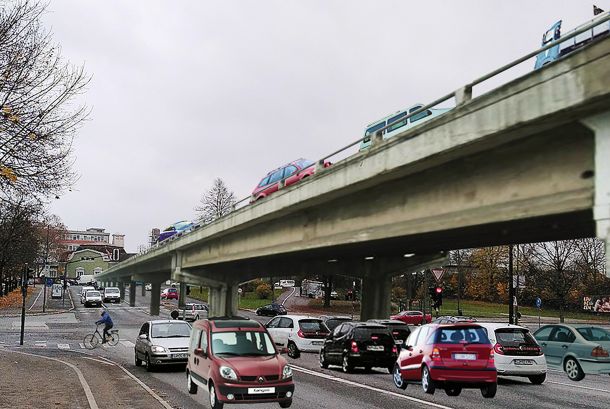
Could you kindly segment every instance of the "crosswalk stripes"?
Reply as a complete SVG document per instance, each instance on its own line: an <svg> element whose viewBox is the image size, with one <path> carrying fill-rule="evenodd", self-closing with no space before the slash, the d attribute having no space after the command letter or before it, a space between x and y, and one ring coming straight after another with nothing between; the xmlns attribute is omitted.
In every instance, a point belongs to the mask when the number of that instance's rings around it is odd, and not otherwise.
<svg viewBox="0 0 610 409"><path fill-rule="evenodd" d="M83 342L63 343L57 343L45 341L35 341L32 343L26 343L23 347L30 347L41 348L54 349L54 348L65 351L75 349L86 349L86 348ZM131 341L125 340L121 340L117 346L121 346L130 349L134 348L135 344ZM6 341L0 344L0 348L6 345Z"/></svg>
<svg viewBox="0 0 610 409"><path fill-rule="evenodd" d="M129 341L128 341L124 340L126 341L120 341L120 343L126 347L131 348L135 347L135 344L133 342Z"/></svg>
<svg viewBox="0 0 610 409"><path fill-rule="evenodd" d="M81 349L85 349L85 347L84 343L79 343L79 345Z"/></svg>
<svg viewBox="0 0 610 409"><path fill-rule="evenodd" d="M70 345L68 344L64 344L62 343L57 345L58 349L63 350L68 350L70 349Z"/></svg>

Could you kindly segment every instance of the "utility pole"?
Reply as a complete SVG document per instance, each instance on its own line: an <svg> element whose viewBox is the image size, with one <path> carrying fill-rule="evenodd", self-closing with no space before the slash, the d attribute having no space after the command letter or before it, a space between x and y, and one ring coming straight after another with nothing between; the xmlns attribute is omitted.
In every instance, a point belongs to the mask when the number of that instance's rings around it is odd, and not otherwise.
<svg viewBox="0 0 610 409"><path fill-rule="evenodd" d="M47 224L46 244L45 257L45 263L43 268L46 270L48 265L49 241L49 227L51 227ZM46 275L45 273L45 278L43 281L43 314L46 310L46 296L47 290L46 279Z"/></svg>
<svg viewBox="0 0 610 409"><path fill-rule="evenodd" d="M509 246L509 284L509 324L514 324L514 308L513 301L515 296L515 292L513 284L513 246L511 243Z"/></svg>
<svg viewBox="0 0 610 409"><path fill-rule="evenodd" d="M22 292L22 301L21 322L20 345L23 345L24 339L25 317L26 310L25 312L27 289L27 277L28 265L29 264L25 263L24 268L22 275L22 280L21 284Z"/></svg>

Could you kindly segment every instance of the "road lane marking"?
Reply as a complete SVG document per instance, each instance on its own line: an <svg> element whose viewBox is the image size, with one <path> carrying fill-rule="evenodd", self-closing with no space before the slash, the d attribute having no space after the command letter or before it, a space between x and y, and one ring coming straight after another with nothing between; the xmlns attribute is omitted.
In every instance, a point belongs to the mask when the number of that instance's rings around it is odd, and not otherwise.
<svg viewBox="0 0 610 409"><path fill-rule="evenodd" d="M599 392L610 393L610 390L596 388L584 386L579 385L552 381L547 380L545 383L549 383L559 385L571 387L588 390L595 391Z"/></svg>
<svg viewBox="0 0 610 409"><path fill-rule="evenodd" d="M290 293L282 302L281 305L283 306L286 301L287 300L292 296L293 296L296 291L296 287L293 287L293 291L292 289L291 295Z"/></svg>
<svg viewBox="0 0 610 409"><path fill-rule="evenodd" d="M135 344L133 342L129 341L125 341L127 340L123 341L120 341L120 343L126 347L130 348L135 347Z"/></svg>
<svg viewBox="0 0 610 409"><path fill-rule="evenodd" d="M37 296L32 304L28 309L28 311L31 311L34 306L40 297L41 293L42 295L44 290L45 292L46 290L46 288L43 283L43 291L41 291L39 292L38 296Z"/></svg>
<svg viewBox="0 0 610 409"><path fill-rule="evenodd" d="M85 347L84 343L79 343L79 345L81 349L85 349Z"/></svg>
<svg viewBox="0 0 610 409"><path fill-rule="evenodd" d="M32 354L24 352L18 351L12 351L10 352L31 356L41 358L58 362L62 363L71 368L76 372L89 404L90 409L99 409L91 390L82 373L79 368L74 365L70 363L56 358L48 357L36 354Z"/></svg>
<svg viewBox="0 0 610 409"><path fill-rule="evenodd" d="M68 350L70 349L70 345L69 344L65 344L61 343L63 344L58 344L58 349L63 350Z"/></svg>
<svg viewBox="0 0 610 409"><path fill-rule="evenodd" d="M439 404L427 401L402 394L367 385L326 374L300 367L299 367L292 364L290 365L293 370L326 379L356 387L381 393L387 395L407 400L429 406L441 409L453 409L453 408Z"/></svg>
<svg viewBox="0 0 610 409"><path fill-rule="evenodd" d="M94 361L105 364L106 365L115 366L115 364L110 362L105 361L90 357L83 357L83 359L86 359Z"/></svg>

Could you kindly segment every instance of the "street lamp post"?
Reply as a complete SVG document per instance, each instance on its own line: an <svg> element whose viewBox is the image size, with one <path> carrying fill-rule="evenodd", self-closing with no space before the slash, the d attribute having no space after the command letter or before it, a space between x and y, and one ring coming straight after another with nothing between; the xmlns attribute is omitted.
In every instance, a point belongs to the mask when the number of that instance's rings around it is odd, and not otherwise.
<svg viewBox="0 0 610 409"><path fill-rule="evenodd" d="M22 280L21 284L22 290L22 301L21 322L20 345L23 345L24 339L25 315L25 310L27 291L27 285L28 265L29 264L25 263L24 268L22 275Z"/></svg>

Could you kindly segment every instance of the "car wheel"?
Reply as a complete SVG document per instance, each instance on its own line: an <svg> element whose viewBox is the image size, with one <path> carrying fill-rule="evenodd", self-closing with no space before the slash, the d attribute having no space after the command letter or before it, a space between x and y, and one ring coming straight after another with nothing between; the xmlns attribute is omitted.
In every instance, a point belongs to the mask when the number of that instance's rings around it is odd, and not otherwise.
<svg viewBox="0 0 610 409"><path fill-rule="evenodd" d="M279 405L281 408L289 408L292 404L292 400L290 400L288 401L280 402Z"/></svg>
<svg viewBox="0 0 610 409"><path fill-rule="evenodd" d="M490 383L480 389L481 393L484 398L491 398L495 397L497 390L497 383Z"/></svg>
<svg viewBox="0 0 610 409"><path fill-rule="evenodd" d="M329 365L327 361L326 360L323 350L320 351L319 359L320 367L324 369L327 369Z"/></svg>
<svg viewBox="0 0 610 409"><path fill-rule="evenodd" d="M142 360L138 358L137 352L134 353L135 357L135 365L136 367L140 367L142 364Z"/></svg>
<svg viewBox="0 0 610 409"><path fill-rule="evenodd" d="M153 369L153 364L151 363L149 355L147 354L145 358L146 371L151 372Z"/></svg>
<svg viewBox="0 0 610 409"><path fill-rule="evenodd" d="M218 401L217 396L215 392L215 387L213 383L211 383L209 389L209 395L210 405L212 409L222 409L224 405L222 402Z"/></svg>
<svg viewBox="0 0 610 409"><path fill-rule="evenodd" d="M457 386L446 387L445 391L448 396L458 396L461 394L462 388L458 386Z"/></svg>
<svg viewBox="0 0 610 409"><path fill-rule="evenodd" d="M372 371L372 367L370 366L365 366L364 369L365 372L370 372Z"/></svg>
<svg viewBox="0 0 610 409"><path fill-rule="evenodd" d="M405 381L402 377L400 370L399 364L395 364L393 370L393 380L396 387L400 389L405 390L406 389L408 384Z"/></svg>
<svg viewBox="0 0 610 409"><path fill-rule="evenodd" d="M190 372L187 372L187 389L190 394L196 394L198 390L198 385L197 385L192 381L191 374Z"/></svg>
<svg viewBox="0 0 610 409"><path fill-rule="evenodd" d="M564 364L564 369L570 380L575 381L579 381L583 379L585 375L581 368L579 364L575 359L570 357L571 358L567 358Z"/></svg>
<svg viewBox="0 0 610 409"><path fill-rule="evenodd" d="M295 358L293 359L299 358L300 354L300 352L297 347L295 343L291 342L288 345L288 356L291 358Z"/></svg>
<svg viewBox="0 0 610 409"><path fill-rule="evenodd" d="M434 382L431 378L430 372L428 367L424 366L422 370L422 387L423 391L427 394L434 394L436 388L435 387Z"/></svg>
<svg viewBox="0 0 610 409"><path fill-rule="evenodd" d="M529 376L528 378L532 384L538 385L542 384L545 381L546 377L546 373L544 374Z"/></svg>
<svg viewBox="0 0 610 409"><path fill-rule="evenodd" d="M353 371L353 367L349 362L348 356L346 354L343 358L342 364L342 368L343 372L348 373L352 372Z"/></svg>

